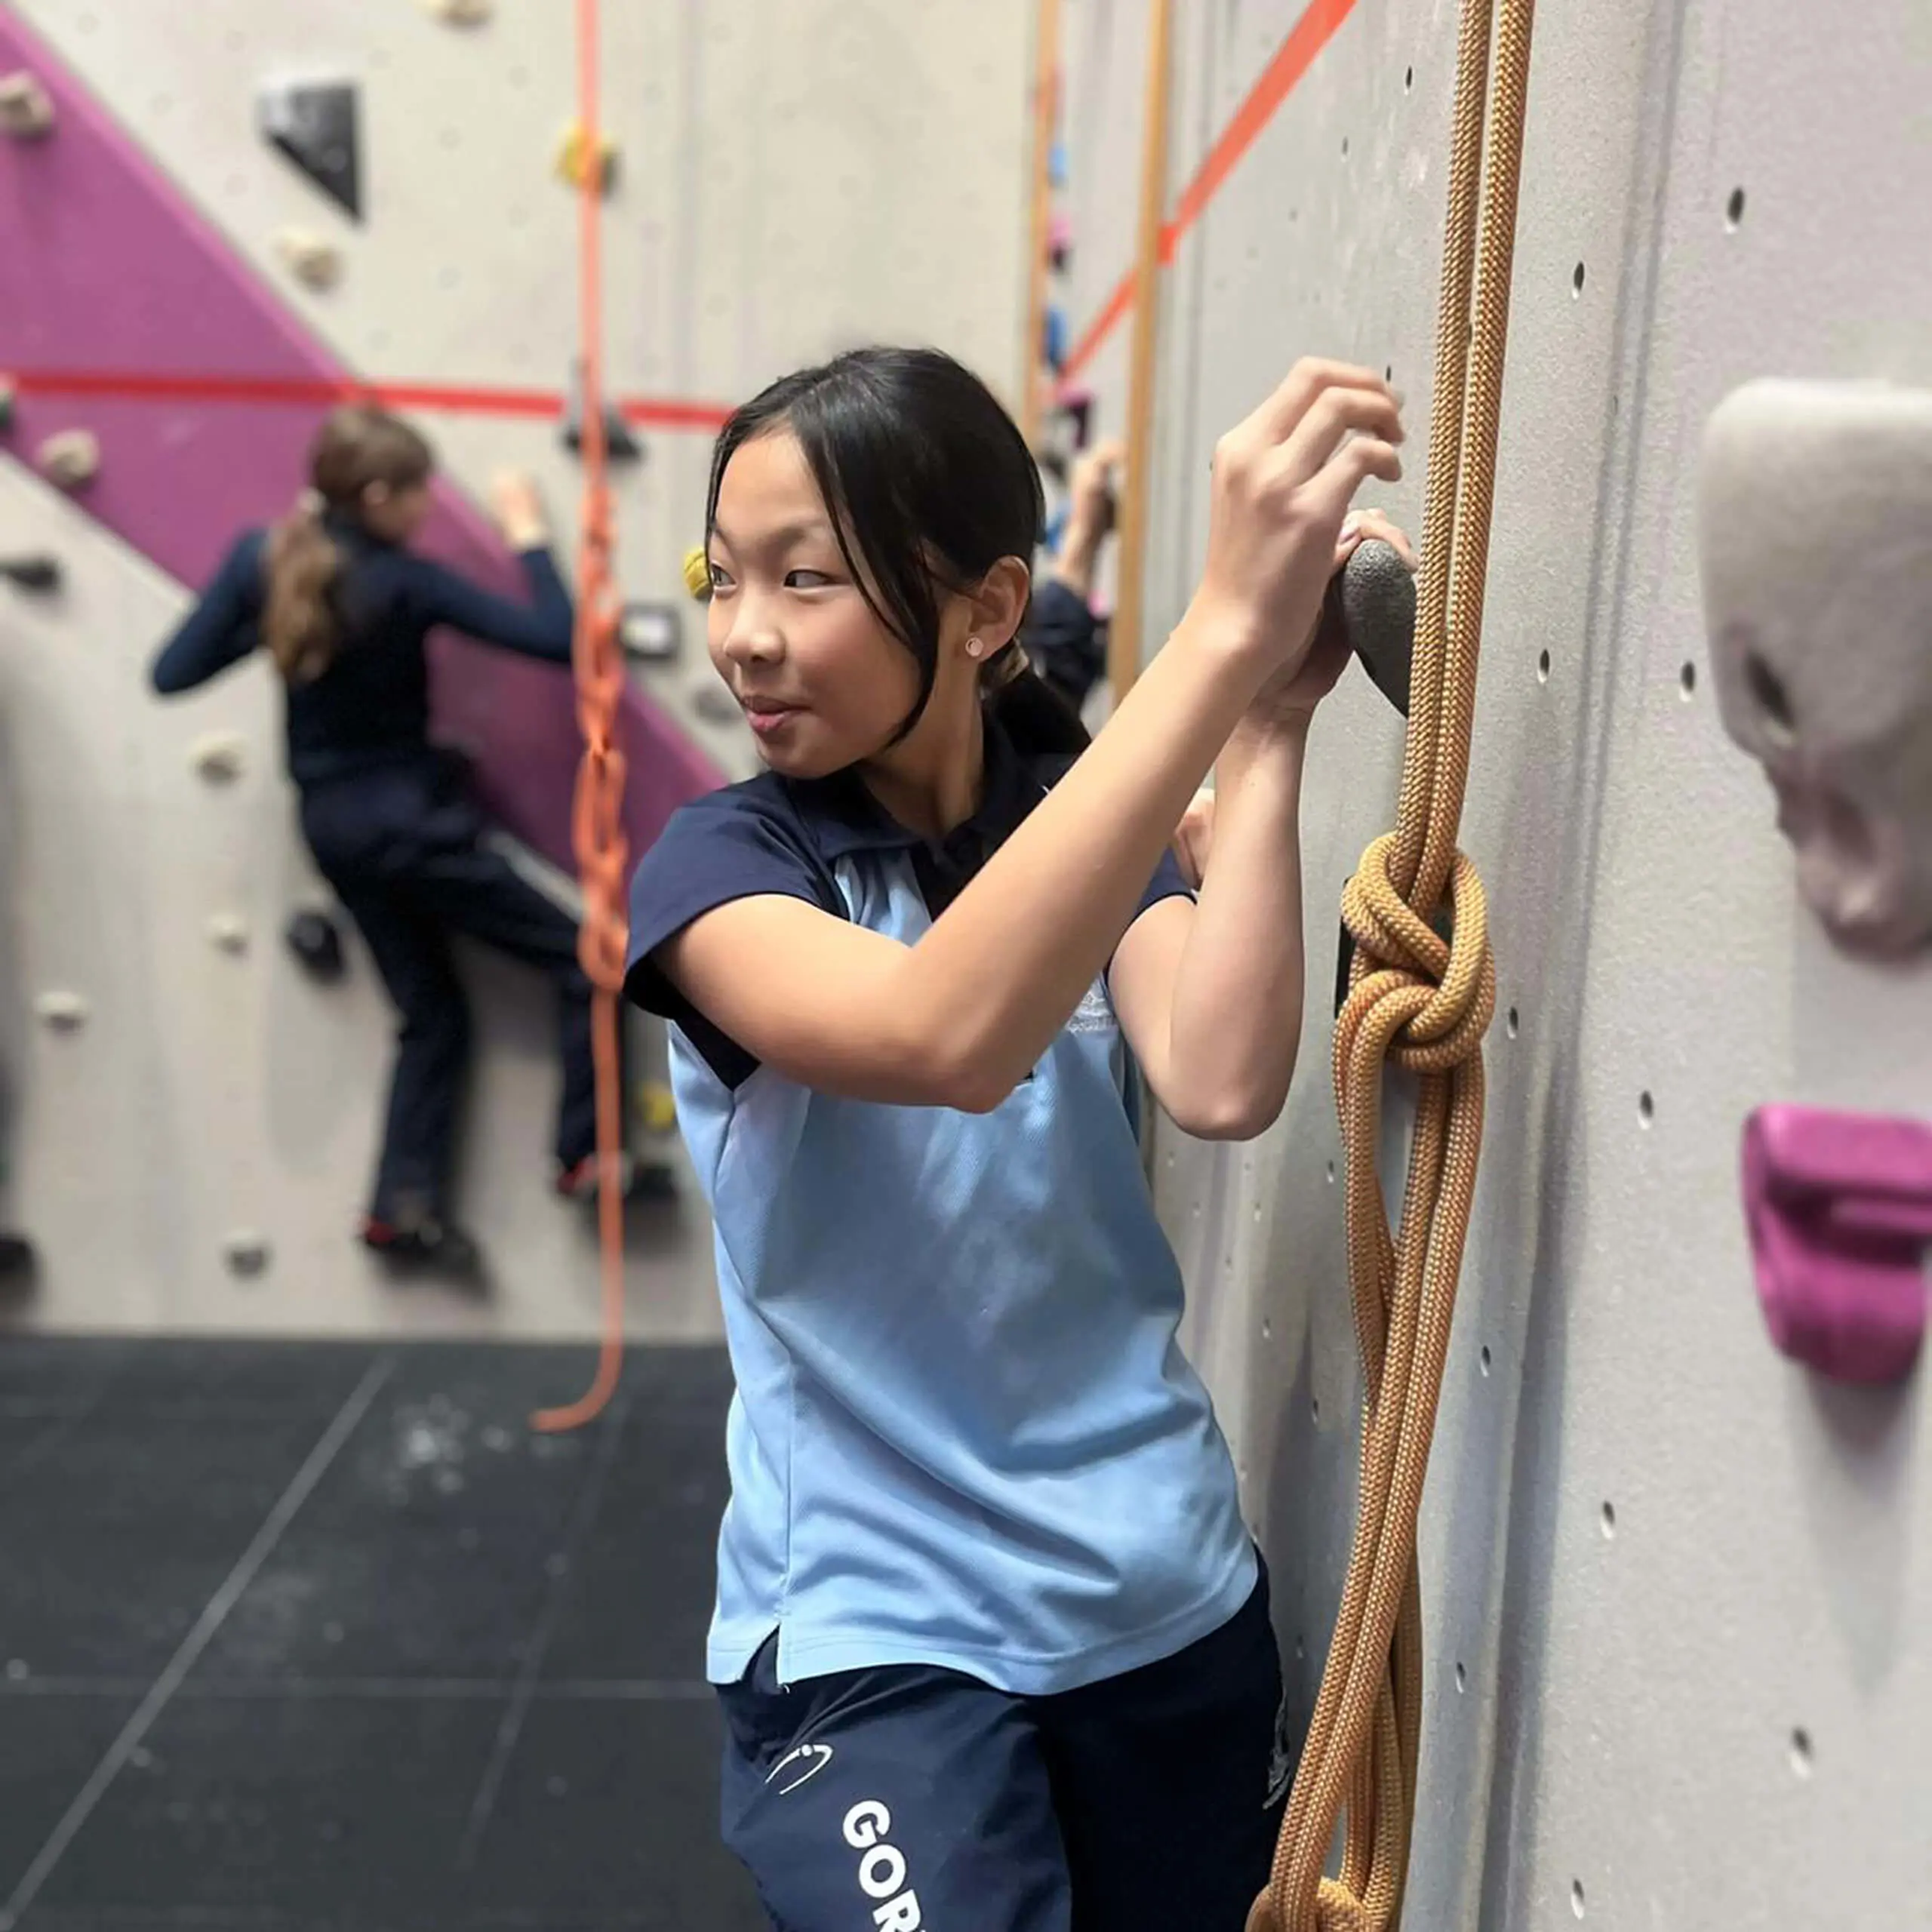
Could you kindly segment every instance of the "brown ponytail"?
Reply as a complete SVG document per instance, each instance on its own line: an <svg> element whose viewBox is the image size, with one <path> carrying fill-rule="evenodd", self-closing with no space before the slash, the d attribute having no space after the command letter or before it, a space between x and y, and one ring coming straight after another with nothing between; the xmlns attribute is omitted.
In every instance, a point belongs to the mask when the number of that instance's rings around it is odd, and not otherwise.
<svg viewBox="0 0 1932 1932"><path fill-rule="evenodd" d="M344 561L343 553L323 527L321 499L306 491L294 510L272 527L265 551L267 591L262 629L263 638L285 679L291 685L309 683L326 670L340 642L340 625L332 596Z"/></svg>
<svg viewBox="0 0 1932 1932"><path fill-rule="evenodd" d="M310 451L310 483L292 511L272 528L263 557L266 586L262 637L285 678L291 685L312 682L328 669L343 639L336 592L348 558L325 524L328 515L357 521L365 492L376 485L392 492L423 483L434 466L429 445L409 425L373 406L355 405L338 408L325 420Z"/></svg>

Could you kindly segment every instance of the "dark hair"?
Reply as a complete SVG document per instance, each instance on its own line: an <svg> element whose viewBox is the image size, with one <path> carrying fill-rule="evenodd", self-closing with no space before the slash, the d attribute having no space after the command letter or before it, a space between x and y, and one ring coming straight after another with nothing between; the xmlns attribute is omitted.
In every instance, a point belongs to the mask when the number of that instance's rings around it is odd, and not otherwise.
<svg viewBox="0 0 1932 1932"><path fill-rule="evenodd" d="M713 451L706 506L706 534L713 529L724 471L744 444L783 426L797 439L831 517L842 554L874 614L912 654L920 670L919 699L891 742L901 740L923 716L937 679L940 611L946 596L974 589L999 560L1012 555L1031 565L1044 523L1044 498L1036 465L1020 431L984 383L951 357L932 349L867 347L780 379L735 411L723 428ZM1089 741L1076 714L1031 668L1017 639L982 669L982 695L1018 749L1032 754L1078 753Z"/></svg>
<svg viewBox="0 0 1932 1932"><path fill-rule="evenodd" d="M352 405L337 408L325 420L310 449L310 486L269 533L265 554L266 595L261 630L281 674L291 685L311 682L329 667L340 644L343 627L337 595L345 561L343 553L323 525L327 512L357 517L365 491L378 483L394 491L426 481L434 465L428 443L408 423L371 405Z"/></svg>

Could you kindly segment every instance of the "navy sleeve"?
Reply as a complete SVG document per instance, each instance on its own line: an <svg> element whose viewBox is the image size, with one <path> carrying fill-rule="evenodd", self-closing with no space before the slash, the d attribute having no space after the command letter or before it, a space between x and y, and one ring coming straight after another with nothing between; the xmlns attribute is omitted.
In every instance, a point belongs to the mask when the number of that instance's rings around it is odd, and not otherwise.
<svg viewBox="0 0 1932 1932"><path fill-rule="evenodd" d="M1041 676L1078 709L1105 669L1101 628L1088 603L1064 583L1051 577L1038 589L1030 605L1020 640Z"/></svg>
<svg viewBox="0 0 1932 1932"><path fill-rule="evenodd" d="M252 653L259 645L259 621L263 593L263 532L251 530L238 538L202 595L156 657L150 669L153 689L164 697L186 692L209 681Z"/></svg>
<svg viewBox="0 0 1932 1932"><path fill-rule="evenodd" d="M518 553L531 592L531 601L522 604L488 592L429 558L412 558L411 586L426 623L447 625L481 641L546 661L567 664L571 660L574 619L573 605L548 547L538 546Z"/></svg>
<svg viewBox="0 0 1932 1932"><path fill-rule="evenodd" d="M735 788L709 795L678 810L641 860L632 881L626 995L635 1004L676 1023L728 1086L736 1088L756 1069L758 1061L700 1013L661 971L657 951L703 915L737 900L774 894L795 897L843 916L835 887L797 828L754 792Z"/></svg>

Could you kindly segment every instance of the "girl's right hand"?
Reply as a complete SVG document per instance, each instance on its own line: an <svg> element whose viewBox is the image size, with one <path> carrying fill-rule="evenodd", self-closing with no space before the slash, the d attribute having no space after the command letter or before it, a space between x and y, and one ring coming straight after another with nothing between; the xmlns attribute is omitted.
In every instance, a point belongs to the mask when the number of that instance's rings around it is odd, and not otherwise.
<svg viewBox="0 0 1932 1932"><path fill-rule="evenodd" d="M548 523L535 484L528 473L504 469L492 477L490 493L491 507L505 540L512 549L521 550L541 546L549 541Z"/></svg>
<svg viewBox="0 0 1932 1932"><path fill-rule="evenodd" d="M1396 447L1405 436L1393 392L1374 371L1340 364L1304 359L1257 411L1222 438L1215 449L1208 558L1192 614L1231 640L1264 678L1291 675L1313 641L1344 518L1357 489L1371 475L1392 482L1403 473Z"/></svg>

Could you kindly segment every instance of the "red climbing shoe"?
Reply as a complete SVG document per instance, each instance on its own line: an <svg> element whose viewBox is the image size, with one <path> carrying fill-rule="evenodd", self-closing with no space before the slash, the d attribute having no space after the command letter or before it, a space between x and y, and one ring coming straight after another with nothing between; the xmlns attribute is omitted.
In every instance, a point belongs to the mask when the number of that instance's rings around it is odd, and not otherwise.
<svg viewBox="0 0 1932 1932"><path fill-rule="evenodd" d="M662 1200L673 1198L675 1190L672 1171L664 1162L639 1161L629 1152L620 1153L620 1192L624 1200ZM559 1165L553 1171L552 1185L557 1194L565 1199L595 1201L598 1194L598 1158L592 1153L566 1167Z"/></svg>
<svg viewBox="0 0 1932 1932"><path fill-rule="evenodd" d="M368 1214L361 1223L358 1237L367 1248L397 1269L431 1272L472 1282L480 1280L482 1271L481 1251L474 1240L463 1231L429 1216L412 1220L407 1225L400 1225Z"/></svg>

